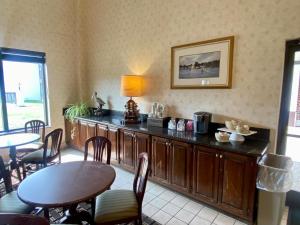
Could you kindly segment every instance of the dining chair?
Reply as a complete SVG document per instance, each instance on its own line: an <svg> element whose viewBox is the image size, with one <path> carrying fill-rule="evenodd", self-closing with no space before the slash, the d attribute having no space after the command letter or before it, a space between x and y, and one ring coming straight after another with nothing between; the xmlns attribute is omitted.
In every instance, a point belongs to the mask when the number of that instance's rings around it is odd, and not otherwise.
<svg viewBox="0 0 300 225"><path fill-rule="evenodd" d="M2 195L0 192L0 213L19 213L26 214L31 212L31 211L35 208L24 203L18 198L17 193L16 191L13 191L12 183L11 179L10 172L5 165L3 160L1 156L0 157L0 180L3 180L4 185L6 194ZM0 221L2 221L1 218Z"/></svg>
<svg viewBox="0 0 300 225"><path fill-rule="evenodd" d="M44 218L39 216L33 215L20 214L10 213L0 213L0 225L50 225L47 219ZM58 225L57 223L56 225Z"/></svg>
<svg viewBox="0 0 300 225"><path fill-rule="evenodd" d="M85 145L84 160L86 161L88 156L89 150L91 147L93 154L93 161L98 161L103 163L103 161L106 154L106 161L105 163L109 165L110 164L111 154L111 144L110 140L105 137L101 136L95 136L86 140ZM93 198L89 200L86 202L91 204L92 217L94 217L95 213L95 198Z"/></svg>
<svg viewBox="0 0 300 225"><path fill-rule="evenodd" d="M27 169L26 168L26 164L31 164L42 165L42 167L47 167L48 164L55 164L54 160L58 158L58 161L60 164L61 160L60 148L63 134L63 129L59 128L52 131L48 134L45 137L45 139L43 149L38 150L28 154L23 157L20 163L22 165L23 171L23 178L27 177L26 176Z"/></svg>
<svg viewBox="0 0 300 225"><path fill-rule="evenodd" d="M142 204L147 182L148 176L150 170L148 160L148 154L144 152L139 155L139 159L138 168L136 172L133 184L133 190L108 190L96 198L96 209L94 219L95 225L104 225L124 223L133 221L140 225L142 224Z"/></svg>
<svg viewBox="0 0 300 225"><path fill-rule="evenodd" d="M18 158L20 158L26 154L27 153L42 149L44 144L45 134L45 124L43 121L39 120L32 120L26 122L25 125L24 130L25 128L25 133L33 133L40 134L41 136L40 140L36 141L32 143L19 146L16 147Z"/></svg>
<svg viewBox="0 0 300 225"><path fill-rule="evenodd" d="M93 153L93 160L96 161L103 162L103 159L106 153L106 164L110 164L111 154L111 144L110 140L105 137L101 136L95 136L86 140L85 145L84 160L87 160L88 154L88 152L91 146Z"/></svg>

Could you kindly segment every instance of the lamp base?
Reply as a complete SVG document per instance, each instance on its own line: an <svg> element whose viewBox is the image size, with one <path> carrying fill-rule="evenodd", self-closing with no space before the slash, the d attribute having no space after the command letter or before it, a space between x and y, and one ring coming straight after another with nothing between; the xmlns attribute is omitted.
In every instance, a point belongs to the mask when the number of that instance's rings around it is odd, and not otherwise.
<svg viewBox="0 0 300 225"><path fill-rule="evenodd" d="M140 121L140 117L139 110L136 108L138 107L136 103L132 99L132 97L130 97L130 98L127 102L125 106L124 119L124 123L130 124L134 124L142 122Z"/></svg>

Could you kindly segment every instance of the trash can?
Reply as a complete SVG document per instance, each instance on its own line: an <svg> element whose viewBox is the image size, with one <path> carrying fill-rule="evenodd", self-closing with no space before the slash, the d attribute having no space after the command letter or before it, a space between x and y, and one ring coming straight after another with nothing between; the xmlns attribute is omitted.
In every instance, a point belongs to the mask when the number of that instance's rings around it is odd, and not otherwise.
<svg viewBox="0 0 300 225"><path fill-rule="evenodd" d="M290 190L292 186L293 178L292 173L292 169L293 163L290 157L280 155L272 154L265 154L259 162L259 170L257 180L257 188L259 189L258 204L258 210L257 225L280 225L285 205L286 192Z"/></svg>

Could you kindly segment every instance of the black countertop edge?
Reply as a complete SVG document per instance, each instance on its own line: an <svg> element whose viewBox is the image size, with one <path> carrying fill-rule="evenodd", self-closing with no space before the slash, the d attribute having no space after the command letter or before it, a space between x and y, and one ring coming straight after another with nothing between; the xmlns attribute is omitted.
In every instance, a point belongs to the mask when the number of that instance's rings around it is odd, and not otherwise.
<svg viewBox="0 0 300 225"><path fill-rule="evenodd" d="M121 124L122 116L118 115L109 115L98 117L96 116L78 117L78 119L83 120L89 122L99 123L108 125L112 125L122 129L126 129L139 132L157 136L165 138L170 138L179 141L183 141L192 144L200 145L217 149L221 150L225 150L231 152L244 154L249 156L258 157L262 156L267 150L269 146L269 133L268 129L256 128L258 132L257 138L249 136L248 135L243 143L239 144L229 142L227 143L221 143L216 140L214 134L221 125L222 124L212 123L210 125L209 133L203 135L195 134L191 131L182 132L174 130L170 130L166 128L154 127L148 127L146 121L139 124ZM253 130L255 128L250 128Z"/></svg>

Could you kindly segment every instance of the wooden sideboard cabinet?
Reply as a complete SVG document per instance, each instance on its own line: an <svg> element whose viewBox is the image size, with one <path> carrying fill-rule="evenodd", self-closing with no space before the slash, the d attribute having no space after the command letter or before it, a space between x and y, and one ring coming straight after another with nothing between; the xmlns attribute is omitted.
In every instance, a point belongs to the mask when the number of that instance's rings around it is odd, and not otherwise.
<svg viewBox="0 0 300 225"><path fill-rule="evenodd" d="M256 187L255 179L257 171L256 161L255 158L249 157L243 155L220 151L210 148L199 146L194 146L193 157L193 183L192 192L194 197L199 200L209 203L235 215L238 215L243 218L249 220L253 217L254 205L254 199Z"/></svg>
<svg viewBox="0 0 300 225"><path fill-rule="evenodd" d="M131 131L123 129L121 130L120 131L120 165L124 167L126 169L130 171L134 172L138 164L138 154L142 152L147 152L150 156L150 135ZM149 157L149 161L151 161L151 157Z"/></svg>
<svg viewBox="0 0 300 225"><path fill-rule="evenodd" d="M142 152L147 152L149 156L149 161L151 168L151 174L150 179L158 183L183 194L229 213L252 224L255 220L256 198L256 178L258 169L257 160L261 156L242 153L238 148L236 152L219 149L205 145L193 143L192 144L188 141L180 141L175 137L144 132L137 131L128 127L125 128L117 125L79 119L72 122L65 120L66 132L66 143L77 149L83 150L85 141L90 137L95 135L107 137L112 142L111 163L133 172L137 169L138 155ZM267 145L261 151L266 150Z"/></svg>

